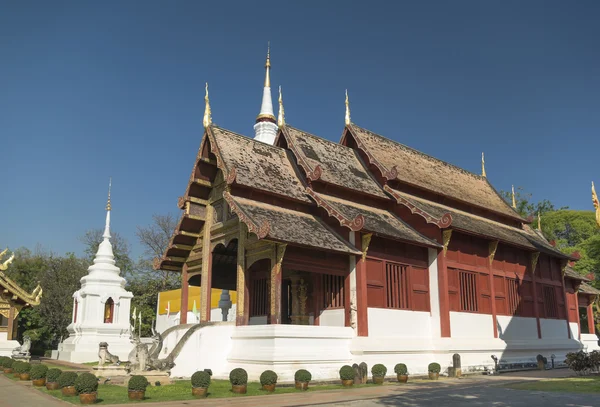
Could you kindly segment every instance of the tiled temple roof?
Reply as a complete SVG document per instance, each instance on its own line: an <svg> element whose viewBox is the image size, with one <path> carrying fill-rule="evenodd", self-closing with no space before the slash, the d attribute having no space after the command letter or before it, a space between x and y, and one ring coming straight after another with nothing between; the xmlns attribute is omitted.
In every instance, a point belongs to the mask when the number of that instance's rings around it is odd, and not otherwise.
<svg viewBox="0 0 600 407"><path fill-rule="evenodd" d="M290 162L284 149L266 144L232 132L213 125L210 129L210 139L215 145L211 146L220 161L219 166L226 175L228 184L234 182L240 185L293 199L307 203L311 202L305 195L303 186Z"/></svg>
<svg viewBox="0 0 600 407"><path fill-rule="evenodd" d="M567 265L565 269L565 277L584 282L588 282L592 280L590 280L573 269L571 266Z"/></svg>
<svg viewBox="0 0 600 407"><path fill-rule="evenodd" d="M351 202L346 200L322 194L313 193L311 195L318 205L322 207L332 216L338 217L341 216L348 220L355 220L351 223L358 224L356 230L363 230L367 232L372 232L380 236L408 242L422 246L435 247L442 247L440 244L424 236L415 230L389 211Z"/></svg>
<svg viewBox="0 0 600 407"><path fill-rule="evenodd" d="M36 306L40 304L43 291L39 283L34 290L30 294L26 291L4 273L0 271L0 298L9 303L19 303L26 306Z"/></svg>
<svg viewBox="0 0 600 407"><path fill-rule="evenodd" d="M600 295L600 290L599 290L588 284L584 282L583 281L579 287L578 292L584 294L596 295Z"/></svg>
<svg viewBox="0 0 600 407"><path fill-rule="evenodd" d="M559 251L549 244L548 242L527 226L523 229L513 227L469 213L423 199L400 191L394 190L395 193L418 206L434 216L442 216L446 213L450 213L452 217L452 221L451 228L465 231L529 249L546 253L557 257L566 258L570 257Z"/></svg>
<svg viewBox="0 0 600 407"><path fill-rule="evenodd" d="M357 142L358 147L370 158L371 164L375 165L387 180L395 180L410 185L475 206L521 221L526 222L518 213L511 208L485 178L438 159L430 156L353 124L347 126Z"/></svg>
<svg viewBox="0 0 600 407"><path fill-rule="evenodd" d="M255 233L258 237L303 246L317 248L330 251L351 254L357 254L361 253L331 229L321 220L313 215L279 207L245 198L237 197L225 192L224 197L242 222L246 224L250 232Z"/></svg>
<svg viewBox="0 0 600 407"><path fill-rule="evenodd" d="M299 165L303 168L310 180L320 180L327 183L381 198L389 199L381 187L365 168L356 151L340 144L324 139L286 125L282 131L290 149L296 157Z"/></svg>

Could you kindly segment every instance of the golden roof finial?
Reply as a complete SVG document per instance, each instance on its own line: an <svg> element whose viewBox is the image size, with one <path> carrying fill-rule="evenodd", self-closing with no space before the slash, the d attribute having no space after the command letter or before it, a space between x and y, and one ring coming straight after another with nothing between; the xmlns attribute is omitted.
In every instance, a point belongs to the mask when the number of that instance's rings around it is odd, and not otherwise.
<svg viewBox="0 0 600 407"><path fill-rule="evenodd" d="M482 177L486 177L485 165L484 152L482 152L481 160L482 170Z"/></svg>
<svg viewBox="0 0 600 407"><path fill-rule="evenodd" d="M515 196L514 184L512 187L512 206L515 210L517 208Z"/></svg>
<svg viewBox="0 0 600 407"><path fill-rule="evenodd" d="M8 266L14 259L14 253L10 254L12 255L5 261L6 262L0 263L0 271L4 271L7 270ZM8 250L8 248L6 249L0 253L0 259L5 255Z"/></svg>
<svg viewBox="0 0 600 407"><path fill-rule="evenodd" d="M109 181L108 198L106 208L107 211L110 211L111 209L111 193L112 177L109 177Z"/></svg>
<svg viewBox="0 0 600 407"><path fill-rule="evenodd" d="M209 99L208 87L208 83L206 83L205 88L205 110L204 114L203 123L204 128L206 128L212 125L212 120L210 104Z"/></svg>
<svg viewBox="0 0 600 407"><path fill-rule="evenodd" d="M282 96L282 89L280 85L279 88L279 100L278 98L279 103L279 107L277 124L279 128L281 128L286 125L285 124L284 110Z"/></svg>
<svg viewBox="0 0 600 407"><path fill-rule="evenodd" d="M592 199L596 212L596 222L599 227L600 227L600 202L596 193L593 181L592 182Z"/></svg>
<svg viewBox="0 0 600 407"><path fill-rule="evenodd" d="M539 210L538 209L537 223L538 223L537 228L540 232L541 230L541 211Z"/></svg>
<svg viewBox="0 0 600 407"><path fill-rule="evenodd" d="M351 124L350 111L349 103L348 92L346 88L345 97L345 108L346 106L345 115L345 124L347 125Z"/></svg>
<svg viewBox="0 0 600 407"><path fill-rule="evenodd" d="M265 66L266 70L266 74L264 87L269 87L270 89L270 65L271 67L270 60L270 42L268 42L268 49L266 62Z"/></svg>

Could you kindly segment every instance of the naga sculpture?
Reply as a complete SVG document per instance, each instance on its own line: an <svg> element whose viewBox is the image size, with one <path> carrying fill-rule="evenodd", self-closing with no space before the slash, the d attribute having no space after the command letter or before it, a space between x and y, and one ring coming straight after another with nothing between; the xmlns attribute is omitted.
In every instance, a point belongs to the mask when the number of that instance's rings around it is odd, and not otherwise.
<svg viewBox="0 0 600 407"><path fill-rule="evenodd" d="M99 354L98 352L99 360L99 366L103 366L107 362L114 365L120 365L120 361L118 356L116 355L112 355L108 350L108 343L106 342L100 342L99 345Z"/></svg>
<svg viewBox="0 0 600 407"><path fill-rule="evenodd" d="M26 358L30 357L31 340L29 336L24 336L23 340L23 344L17 347L12 350L12 355L13 359L22 358Z"/></svg>
<svg viewBox="0 0 600 407"><path fill-rule="evenodd" d="M131 331L132 333L131 340L134 346L128 357L129 363L129 371L146 371L150 370L167 371L175 366L171 357L171 356L164 359L158 359L163 346L163 340L162 335L155 330L154 326L152 326L152 344L150 348L148 344L142 342L140 336L135 334L135 329L133 326Z"/></svg>

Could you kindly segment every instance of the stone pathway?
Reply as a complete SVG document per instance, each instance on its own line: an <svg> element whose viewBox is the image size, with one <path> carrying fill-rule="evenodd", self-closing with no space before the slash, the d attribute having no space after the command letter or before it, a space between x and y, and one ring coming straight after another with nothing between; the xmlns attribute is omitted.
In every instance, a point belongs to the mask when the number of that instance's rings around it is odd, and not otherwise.
<svg viewBox="0 0 600 407"><path fill-rule="evenodd" d="M39 391L31 388L31 382L24 382L14 381L6 377L2 374L0 377L0 407L63 407L71 405Z"/></svg>

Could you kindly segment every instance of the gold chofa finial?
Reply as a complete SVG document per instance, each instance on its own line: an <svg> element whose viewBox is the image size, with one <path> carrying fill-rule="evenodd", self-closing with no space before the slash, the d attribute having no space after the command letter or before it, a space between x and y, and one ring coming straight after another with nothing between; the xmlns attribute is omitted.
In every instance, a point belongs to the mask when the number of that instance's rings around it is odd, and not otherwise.
<svg viewBox="0 0 600 407"><path fill-rule="evenodd" d="M109 181L108 198L106 208L107 211L110 211L111 209L111 194L112 176L111 178L110 176Z"/></svg>
<svg viewBox="0 0 600 407"><path fill-rule="evenodd" d="M14 259L14 253L10 254L12 255L5 261L6 262L0 263L0 271L4 271L7 270L8 266ZM6 249L0 253L0 260L1 260L3 256L7 253L8 249L8 248Z"/></svg>
<svg viewBox="0 0 600 407"><path fill-rule="evenodd" d="M482 152L481 160L482 170L482 176L485 177L486 177L485 164L484 153Z"/></svg>
<svg viewBox="0 0 600 407"><path fill-rule="evenodd" d="M512 206L515 210L517 208L515 196L514 184L512 187Z"/></svg>
<svg viewBox="0 0 600 407"><path fill-rule="evenodd" d="M270 59L270 42L268 42L268 48L266 62L265 66L266 70L266 73L264 87L269 87L270 89L270 66L271 68Z"/></svg>
<svg viewBox="0 0 600 407"><path fill-rule="evenodd" d="M541 230L541 211L539 210L538 209L537 223L538 223L537 228L540 232Z"/></svg>
<svg viewBox="0 0 600 407"><path fill-rule="evenodd" d="M349 102L348 93L347 89L346 88L345 97L345 124L348 125L351 123Z"/></svg>
<svg viewBox="0 0 600 407"><path fill-rule="evenodd" d="M595 208L596 214L596 222L599 227L600 227L600 202L596 193L593 181L592 182L592 200Z"/></svg>
<svg viewBox="0 0 600 407"><path fill-rule="evenodd" d="M212 125L212 121L210 104L209 100L208 83L206 83L205 88L205 110L204 114L203 123L204 128L206 128Z"/></svg>
<svg viewBox="0 0 600 407"><path fill-rule="evenodd" d="M279 100L278 98L279 103L279 107L277 124L279 128L281 128L286 125L285 124L284 110L282 96L282 89L280 85L279 88Z"/></svg>

